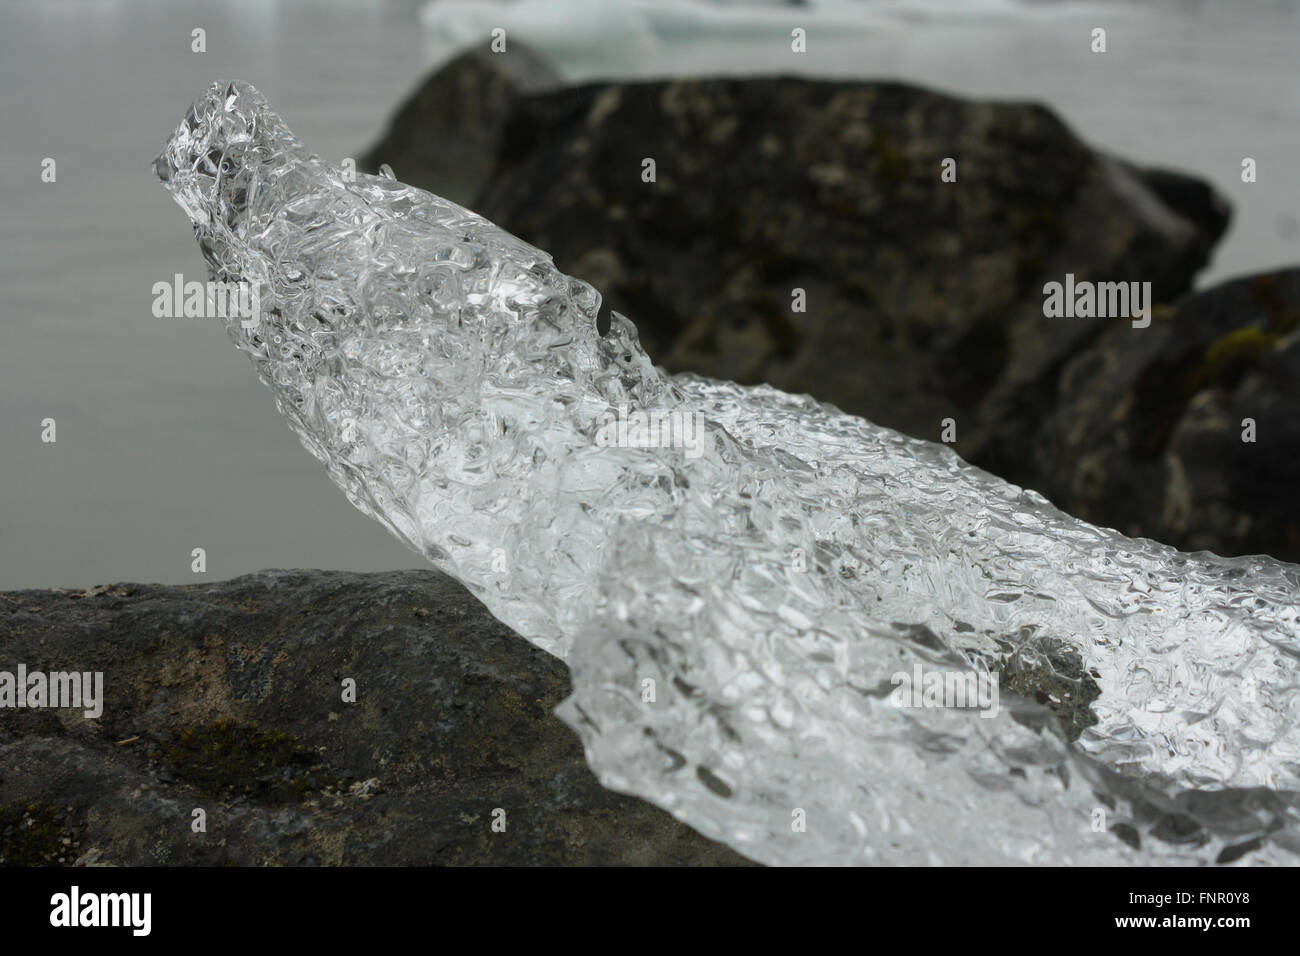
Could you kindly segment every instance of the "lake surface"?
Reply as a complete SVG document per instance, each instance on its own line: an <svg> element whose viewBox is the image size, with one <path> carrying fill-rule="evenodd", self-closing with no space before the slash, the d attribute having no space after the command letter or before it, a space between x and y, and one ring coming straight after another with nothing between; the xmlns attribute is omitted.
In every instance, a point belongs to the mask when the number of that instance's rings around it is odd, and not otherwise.
<svg viewBox="0 0 1300 956"><path fill-rule="evenodd" d="M379 135L391 111L452 44L420 29L415 2L116 2L112 0L13 0L0 6L0 188L5 212L0 227L0 588L83 586L120 581L194 582L273 566L364 570L423 567L423 562L350 506L280 420L267 391L213 320L157 319L150 313L154 282L204 278L202 261L183 214L153 177L149 164L194 98L215 78L240 77L259 86L309 148L333 160L357 155ZM1088 142L1131 159L1187 170L1212 181L1234 203L1235 222L1200 284L1300 261L1300 76L1294 68L1300 13L1291 2L1102 4L914 2L861 3L862 29L835 27L816 9L789 14L794 25L809 24L809 53L792 56L788 30L770 37L761 28L772 9L720 24L716 17L664 26L632 57L619 57L619 34L545 33L570 77L782 72L903 79L967 95L1040 100L1052 105ZM1101 57L1087 50L1091 27L1107 27L1109 52ZM1259 183L1240 183L1243 156L1258 160ZM41 162L49 156L57 162L57 182L41 183ZM57 443L41 443L41 421L57 421ZM191 52L191 30L206 29L207 52ZM207 573L191 571L191 550L206 549Z"/></svg>

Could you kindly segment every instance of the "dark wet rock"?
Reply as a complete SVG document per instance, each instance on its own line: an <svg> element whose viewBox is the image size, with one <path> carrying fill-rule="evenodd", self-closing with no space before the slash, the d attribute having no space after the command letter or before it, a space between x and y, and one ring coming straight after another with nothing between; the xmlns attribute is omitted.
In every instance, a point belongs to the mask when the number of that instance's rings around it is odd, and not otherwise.
<svg viewBox="0 0 1300 956"><path fill-rule="evenodd" d="M1294 279L1280 273L1179 301L1228 224L1229 207L1207 183L1171 170L1147 169L1096 153L1042 106L967 101L900 84L763 78L603 84L528 93L504 83L485 124L496 138L495 168L472 206L552 254L562 269L589 280L606 294L606 305L633 317L651 354L666 367L803 392L919 437L941 438L944 418L956 421L956 449L969 460L1048 495L1060 506L1091 521L1189 548L1231 554L1262 552L1300 561L1300 528L1294 508L1297 362ZM1046 319L1042 286L1069 272L1079 280L1152 282L1155 318L1149 329L1135 329L1125 319ZM443 104L423 93L404 108L379 156L422 134L433 159L414 156L401 174L438 191L432 171L451 150ZM425 92L462 76L498 77L505 61L480 53L465 56L426 82ZM1256 420L1259 442L1240 442L1243 418ZM957 159L957 183L940 182L940 163ZM806 290L807 312L791 311L794 288ZM641 180L645 158L656 160L656 182Z"/></svg>
<svg viewBox="0 0 1300 956"><path fill-rule="evenodd" d="M634 319L653 358L668 368L803 392L919 437L939 439L944 418L955 419L958 452L1016 482L1034 476L1032 439L1046 414L1063 365L1117 319L1048 321L1043 315L1043 284L1073 273L1079 280L1152 282L1156 302L1170 302L1186 290L1226 226L1227 206L1204 182L1166 170L1146 170L1095 152L1047 109L1033 104L970 101L902 84L771 77L594 84L515 96L501 135L497 165L471 207L552 254L560 268L595 284L611 307ZM409 108L393 127L407 137L446 128L441 105L431 101L428 114ZM417 164L398 168L398 175L438 190ZM941 182L941 162L956 158L958 182ZM481 57L460 60L448 71L483 69ZM806 290L807 312L792 311L795 288ZM656 160L656 182L641 179L645 158ZM401 145L396 138L372 153L387 156Z"/></svg>
<svg viewBox="0 0 1300 956"><path fill-rule="evenodd" d="M1231 218L1231 208L1225 199L1214 191L1213 187L1203 180L1173 170L1139 167L1125 163L1126 168L1141 179L1147 187L1155 193L1166 206L1201 228L1207 236L1219 238L1226 230Z"/></svg>
<svg viewBox="0 0 1300 956"><path fill-rule="evenodd" d="M1047 403L1052 410L1034 446L1035 482L1060 507L1092 522L1169 543L1185 550L1208 550L1227 555L1263 553L1300 562L1300 509L1295 498L1300 476L1300 268L1236 280L1190 296L1156 315L1149 329L1112 327L1063 367L1058 390ZM1243 441L1246 418L1254 421L1254 442Z"/></svg>
<svg viewBox="0 0 1300 956"><path fill-rule="evenodd" d="M493 54L485 47L469 51L432 75L399 107L381 141L360 159L357 166L365 172L376 173L380 164L388 164L400 180L468 206L490 174L498 151L502 127L516 95L559 87L563 81L542 58L523 45L512 41L508 53Z"/></svg>
<svg viewBox="0 0 1300 956"><path fill-rule="evenodd" d="M803 392L919 437L940 439L944 418L954 421L961 455L1093 522L1191 549L1300 559L1300 520L1295 509L1300 353L1294 273L1266 275L1189 297L1190 283L1229 224L1229 206L1206 182L1173 170L1147 169L1094 151L1045 108L1031 104L973 102L900 84L762 78L595 84L530 92L505 83L478 122L493 131L495 168L471 206L552 254L561 268L590 281L606 294L606 305L633 318L651 354L666 367ZM1154 319L1146 330L1121 319L1046 319L1042 286L1068 273L1080 280L1152 282ZM423 94L405 108L378 156L425 132L426 156L414 156L400 174L438 191L439 183L420 176L455 153L442 103ZM482 53L467 55L428 80L426 92L462 75L493 83L508 62ZM940 182L941 161L956 158L958 182ZM791 311L794 288L806 290L807 312ZM1257 442L1240 441L1245 418L1256 421ZM645 158L656 160L656 182L641 180Z"/></svg>
<svg viewBox="0 0 1300 956"><path fill-rule="evenodd" d="M551 713L570 688L566 667L499 624L464 588L438 572L354 573L270 570L225 582L181 587L125 584L86 591L23 591L0 594L0 669L104 671L105 703L101 719L85 719L80 710L0 710L0 863L224 865L302 864L741 864L747 862L644 802L603 789L586 766L578 738ZM194 808L206 810L207 833L191 832ZM342 701L344 679L356 680L357 703ZM492 832L493 810L505 809L506 832Z"/></svg>

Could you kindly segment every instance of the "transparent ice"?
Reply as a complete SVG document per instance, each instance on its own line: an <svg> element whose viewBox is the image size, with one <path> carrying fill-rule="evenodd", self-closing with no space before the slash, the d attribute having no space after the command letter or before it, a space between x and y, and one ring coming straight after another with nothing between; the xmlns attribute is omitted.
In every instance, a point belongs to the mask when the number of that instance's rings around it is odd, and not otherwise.
<svg viewBox="0 0 1300 956"><path fill-rule="evenodd" d="M638 343L634 325L616 314L606 335L597 333L598 292L557 270L549 256L462 207L384 176L355 175L308 153L251 85L219 82L194 104L154 166L191 221L214 280L257 283L264 312L255 329L227 320L234 344L250 356L290 425L354 505L473 591L500 620L571 666L574 694L560 707L604 785L641 796L754 859L770 863L1296 863L1300 856L1300 568L1261 557L1224 559L1124 537L1063 515L1043 499L964 463L947 447L907 437L803 397L657 370ZM1097 684L1096 723L1070 744L1046 708L1004 690L997 717L959 708L900 708L891 703L892 674L923 668L1001 670L1012 660L1046 669L1068 656ZM611 410L702 412L707 424L702 455L680 447L615 447L596 439Z"/></svg>

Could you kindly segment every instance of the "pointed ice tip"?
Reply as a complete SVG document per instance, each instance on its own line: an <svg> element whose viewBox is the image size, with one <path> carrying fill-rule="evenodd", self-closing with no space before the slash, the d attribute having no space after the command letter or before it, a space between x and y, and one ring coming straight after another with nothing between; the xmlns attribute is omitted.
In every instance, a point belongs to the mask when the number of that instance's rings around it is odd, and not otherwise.
<svg viewBox="0 0 1300 956"><path fill-rule="evenodd" d="M196 224L210 222L220 204L220 185L263 165L280 160L299 149L296 139L274 112L265 98L253 85L236 79L222 79L210 84L192 104L153 164L154 173Z"/></svg>
<svg viewBox="0 0 1300 956"><path fill-rule="evenodd" d="M250 115L269 109L269 103L256 87L249 83L236 79L220 79L211 83L206 89L192 104L186 118L193 130L204 121L223 113Z"/></svg>
<svg viewBox="0 0 1300 956"><path fill-rule="evenodd" d="M235 79L233 80L218 80L213 85L213 91L220 90L220 95L224 102L225 110L232 111L240 101L247 101L259 106L267 104L265 98L253 84Z"/></svg>

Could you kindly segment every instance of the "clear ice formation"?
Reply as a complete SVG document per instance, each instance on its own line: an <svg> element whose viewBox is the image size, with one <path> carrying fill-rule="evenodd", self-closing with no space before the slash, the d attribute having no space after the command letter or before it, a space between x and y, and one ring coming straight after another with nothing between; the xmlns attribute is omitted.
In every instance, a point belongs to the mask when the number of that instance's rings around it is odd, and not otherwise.
<svg viewBox="0 0 1300 956"><path fill-rule="evenodd" d="M606 335L597 333L598 292L557 270L549 256L464 208L386 176L354 176L308 153L251 85L219 82L194 104L154 167L190 219L214 280L257 283L264 309L257 328L225 321L236 346L249 355L295 432L353 504L474 592L501 621L571 666L574 688L559 713L582 737L590 765L606 786L643 797L755 860L779 864L935 864L1290 863L1300 860L1300 567L1261 557L1224 559L1125 537L1066 516L1040 497L964 463L947 447L904 436L805 397L657 370L638 343L634 325L616 314ZM902 708L891 703L892 676L922 668L1055 674L1068 687L1096 681L1095 722L1072 744L1041 704L1004 692L995 718L967 708ZM703 414L701 447L622 447L598 439L611 411Z"/></svg>

